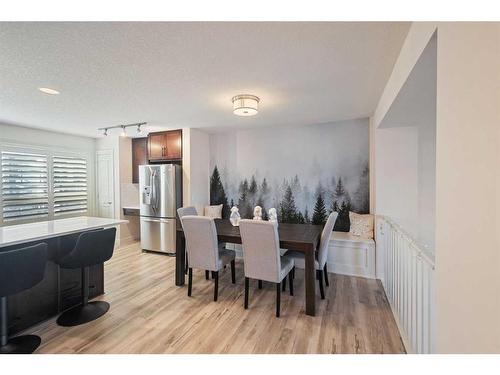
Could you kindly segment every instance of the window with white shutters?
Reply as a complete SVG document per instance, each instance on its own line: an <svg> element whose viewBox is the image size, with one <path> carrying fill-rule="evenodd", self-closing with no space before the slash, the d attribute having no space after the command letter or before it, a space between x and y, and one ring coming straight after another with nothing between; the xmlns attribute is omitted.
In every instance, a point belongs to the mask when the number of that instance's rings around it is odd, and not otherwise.
<svg viewBox="0 0 500 375"><path fill-rule="evenodd" d="M87 163L86 159L77 157L53 156L53 185L54 207L54 216L58 216L68 214L83 213L87 212L88 207L87 200Z"/></svg>
<svg viewBox="0 0 500 375"><path fill-rule="evenodd" d="M3 151L1 154L1 176L2 186L1 190L2 206L2 217L4 222L15 220L47 217L49 212L48 195L48 169L47 156L33 153L15 152L9 152Z"/></svg>

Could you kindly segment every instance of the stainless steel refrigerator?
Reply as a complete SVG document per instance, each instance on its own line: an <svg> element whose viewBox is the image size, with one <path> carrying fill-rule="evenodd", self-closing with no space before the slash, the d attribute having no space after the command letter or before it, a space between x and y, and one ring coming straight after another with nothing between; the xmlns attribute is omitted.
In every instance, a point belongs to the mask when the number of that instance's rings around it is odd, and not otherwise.
<svg viewBox="0 0 500 375"><path fill-rule="evenodd" d="M176 249L176 211L182 204L182 174L180 166L172 164L162 164L158 165L143 165L139 166L140 219L140 226L141 246L143 250L153 251L165 253L173 255Z"/></svg>

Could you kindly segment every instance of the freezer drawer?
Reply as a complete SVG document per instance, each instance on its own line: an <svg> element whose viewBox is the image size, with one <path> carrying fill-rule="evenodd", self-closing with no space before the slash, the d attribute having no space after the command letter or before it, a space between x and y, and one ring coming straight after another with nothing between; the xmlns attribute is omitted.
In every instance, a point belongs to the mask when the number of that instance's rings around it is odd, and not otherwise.
<svg viewBox="0 0 500 375"><path fill-rule="evenodd" d="M154 251L166 253L175 254L176 248L176 220L174 219L153 218L141 217L140 220L141 248L144 250Z"/></svg>

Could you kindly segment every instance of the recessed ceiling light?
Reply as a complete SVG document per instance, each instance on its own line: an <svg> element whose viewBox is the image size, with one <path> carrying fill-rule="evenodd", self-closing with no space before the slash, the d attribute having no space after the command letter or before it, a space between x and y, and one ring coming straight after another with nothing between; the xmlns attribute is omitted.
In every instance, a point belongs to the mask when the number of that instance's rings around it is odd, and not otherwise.
<svg viewBox="0 0 500 375"><path fill-rule="evenodd" d="M60 94L60 92L54 89L43 87L39 87L38 90L46 94L52 95L56 95Z"/></svg>
<svg viewBox="0 0 500 375"><path fill-rule="evenodd" d="M252 116L258 114L258 104L260 100L257 96L253 95L244 94L240 95L232 97L233 109L233 114L240 116Z"/></svg>

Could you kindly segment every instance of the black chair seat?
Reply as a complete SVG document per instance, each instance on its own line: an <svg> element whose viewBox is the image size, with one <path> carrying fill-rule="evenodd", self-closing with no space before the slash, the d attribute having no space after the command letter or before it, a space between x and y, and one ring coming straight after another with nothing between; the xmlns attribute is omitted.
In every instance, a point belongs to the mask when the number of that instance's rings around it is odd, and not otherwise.
<svg viewBox="0 0 500 375"><path fill-rule="evenodd" d="M8 334L8 320L7 297L33 287L41 281L44 276L47 257L47 243L41 243L32 246L6 251L0 251L0 354L28 354L34 352L41 342L40 337L32 335L19 336L9 339Z"/></svg>

